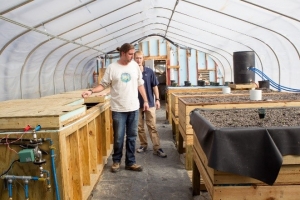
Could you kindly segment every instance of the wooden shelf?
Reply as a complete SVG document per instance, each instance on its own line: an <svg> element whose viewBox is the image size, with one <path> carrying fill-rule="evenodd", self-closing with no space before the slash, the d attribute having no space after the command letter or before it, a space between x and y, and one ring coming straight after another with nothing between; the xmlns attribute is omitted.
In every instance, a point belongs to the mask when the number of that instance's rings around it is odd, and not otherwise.
<svg viewBox="0 0 300 200"><path fill-rule="evenodd" d="M198 70L198 80L210 81L208 80L210 80L209 77L209 72L212 70Z"/></svg>

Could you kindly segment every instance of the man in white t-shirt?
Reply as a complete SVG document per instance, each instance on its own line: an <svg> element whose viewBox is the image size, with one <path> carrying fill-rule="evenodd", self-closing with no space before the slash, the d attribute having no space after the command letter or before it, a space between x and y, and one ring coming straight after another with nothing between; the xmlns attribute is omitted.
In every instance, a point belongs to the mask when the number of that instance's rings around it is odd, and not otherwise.
<svg viewBox="0 0 300 200"><path fill-rule="evenodd" d="M123 153L122 153L125 135L126 133L126 145L125 166L125 170L142 171L142 166L137 164L135 158L135 149L137 133L139 109L140 105L139 106L138 91L142 95L144 102L143 109L148 111L149 107L147 97L145 92L144 83L140 69L137 63L133 59L135 50L133 45L126 43L121 46L121 47L116 49L120 52L120 58L117 62L113 63L108 66L102 79L98 86L82 93L82 97L87 97L93 93L100 92L109 86L110 88L112 117L113 121L114 141L114 151L112 156L113 164L111 168L111 172L118 172L120 169L120 164Z"/></svg>

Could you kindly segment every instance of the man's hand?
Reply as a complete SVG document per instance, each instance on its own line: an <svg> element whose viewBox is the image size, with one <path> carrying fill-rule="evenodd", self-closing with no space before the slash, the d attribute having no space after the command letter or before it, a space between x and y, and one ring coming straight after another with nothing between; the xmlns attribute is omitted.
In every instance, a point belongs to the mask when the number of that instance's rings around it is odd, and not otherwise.
<svg viewBox="0 0 300 200"><path fill-rule="evenodd" d="M149 106L148 102L144 102L143 109L143 111L145 111L149 110Z"/></svg>
<svg viewBox="0 0 300 200"><path fill-rule="evenodd" d="M80 95L84 98L89 97L93 92L90 90L86 91L85 91Z"/></svg>
<svg viewBox="0 0 300 200"><path fill-rule="evenodd" d="M160 102L161 101L157 100L155 101L156 109L156 110L160 109Z"/></svg>

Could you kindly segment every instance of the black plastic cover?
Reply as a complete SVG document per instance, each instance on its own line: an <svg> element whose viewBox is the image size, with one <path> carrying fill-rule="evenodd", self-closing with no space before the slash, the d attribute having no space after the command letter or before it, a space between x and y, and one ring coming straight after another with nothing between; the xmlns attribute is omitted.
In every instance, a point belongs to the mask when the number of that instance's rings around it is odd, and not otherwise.
<svg viewBox="0 0 300 200"><path fill-rule="evenodd" d="M300 155L300 127L277 127L267 128L267 129L258 127L236 128L216 128L209 122L195 109L190 114L190 123L200 144L208 159L208 166L217 170L254 178L259 180L269 185L273 185L277 177L283 161L282 155Z"/></svg>

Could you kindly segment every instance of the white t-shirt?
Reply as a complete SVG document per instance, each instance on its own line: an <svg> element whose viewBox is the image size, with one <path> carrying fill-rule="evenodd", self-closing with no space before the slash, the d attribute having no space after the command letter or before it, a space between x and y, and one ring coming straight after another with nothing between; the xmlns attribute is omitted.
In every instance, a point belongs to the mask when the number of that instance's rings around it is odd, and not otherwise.
<svg viewBox="0 0 300 200"><path fill-rule="evenodd" d="M138 65L135 61L131 61L127 66L121 65L117 62L113 63L108 66L102 79L100 83L103 87L111 87L110 91L111 97L111 110L118 112L128 112L140 109L139 108L138 91L138 86L145 84L142 78L142 74Z"/></svg>

